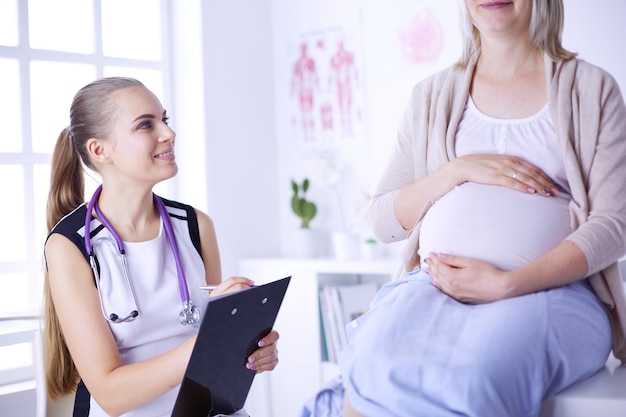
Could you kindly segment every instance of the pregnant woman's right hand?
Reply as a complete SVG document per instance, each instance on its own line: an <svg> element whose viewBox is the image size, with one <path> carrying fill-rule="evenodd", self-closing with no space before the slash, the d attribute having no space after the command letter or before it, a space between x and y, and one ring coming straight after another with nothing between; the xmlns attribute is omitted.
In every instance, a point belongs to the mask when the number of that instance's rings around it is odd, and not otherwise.
<svg viewBox="0 0 626 417"><path fill-rule="evenodd" d="M554 183L540 168L530 162L518 157L509 155L483 154L473 154L460 157L452 161L463 182L471 182L483 184L505 186L526 193L538 193L545 196L555 196L558 192Z"/></svg>

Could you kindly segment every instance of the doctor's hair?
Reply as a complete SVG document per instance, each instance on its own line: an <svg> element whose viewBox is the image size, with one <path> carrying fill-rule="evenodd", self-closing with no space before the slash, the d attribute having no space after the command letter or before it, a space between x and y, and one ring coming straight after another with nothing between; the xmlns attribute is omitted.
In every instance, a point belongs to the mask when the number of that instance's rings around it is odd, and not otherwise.
<svg viewBox="0 0 626 417"><path fill-rule="evenodd" d="M108 137L116 110L113 94L117 91L128 87L144 86L141 82L133 78L115 77L108 77L99 79L83 87L76 93L70 108L70 125L63 129L59 135L52 156L50 187L47 210L47 226L49 231L62 218L84 202L84 185L83 164L92 170L97 171L90 158L86 146L87 141L91 138L98 138L102 139Z"/></svg>
<svg viewBox="0 0 626 417"><path fill-rule="evenodd" d="M83 87L76 93L70 108L70 124L59 135L52 155L51 166L50 188L47 201L46 218L48 233L65 216L84 203L85 199L83 164L93 170L97 170L90 158L86 146L87 141L91 138L107 138L111 131L112 124L117 110L113 93L124 88L144 86L140 81L130 78L110 77L99 79ZM46 269L46 278L44 284L44 301L43 305L44 323L43 336L46 383L49 396L53 399L57 399L74 391L79 380L79 376L64 339L54 306Z"/></svg>
<svg viewBox="0 0 626 417"><path fill-rule="evenodd" d="M552 59L557 62L568 60L574 58L577 54L567 50L563 47L561 42L564 20L564 6L562 0L532 0L532 12L529 27L529 35L535 45ZM468 65L471 56L480 49L481 44L479 31L473 24L467 9L466 0L459 0L460 19L463 47L461 57L456 64L457 67L464 68Z"/></svg>

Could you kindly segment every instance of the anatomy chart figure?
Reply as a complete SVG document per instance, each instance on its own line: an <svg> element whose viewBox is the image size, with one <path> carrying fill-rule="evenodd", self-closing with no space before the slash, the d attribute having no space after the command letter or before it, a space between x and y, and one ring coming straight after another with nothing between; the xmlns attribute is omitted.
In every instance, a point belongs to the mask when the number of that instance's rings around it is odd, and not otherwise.
<svg viewBox="0 0 626 417"><path fill-rule="evenodd" d="M330 62L331 69L330 74L330 83L336 92L342 132L343 137L352 136L352 114L353 94L354 84L358 79L353 53L346 50L342 41L338 42L338 49L334 55L332 55Z"/></svg>
<svg viewBox="0 0 626 417"><path fill-rule="evenodd" d="M301 54L294 66L292 82L292 95L297 93L301 118L301 125L305 140L310 141L314 139L314 132L315 128L314 117L314 98L315 92L318 88L319 83L314 61L307 53L307 45L304 41L301 45Z"/></svg>

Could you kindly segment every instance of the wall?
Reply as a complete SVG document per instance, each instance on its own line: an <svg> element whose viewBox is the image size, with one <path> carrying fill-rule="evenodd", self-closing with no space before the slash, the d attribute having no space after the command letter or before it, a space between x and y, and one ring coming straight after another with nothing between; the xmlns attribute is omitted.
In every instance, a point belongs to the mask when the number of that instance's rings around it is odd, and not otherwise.
<svg viewBox="0 0 626 417"><path fill-rule="evenodd" d="M579 53L579 57L599 66L611 73L619 83L623 96L626 92L626 63L624 59L624 40L626 40L626 26L623 21L626 16L626 3L622 0L598 0L591 2L580 0L565 0L565 21L563 37L563 43L565 47L575 52Z"/></svg>
<svg viewBox="0 0 626 417"><path fill-rule="evenodd" d="M223 277L236 275L237 260L245 257L274 255L278 253L279 240L278 235L279 219L276 207L278 199L276 182L278 165L277 161L273 103L273 58L272 54L270 0L232 0L226 1L208 0L202 2L204 55L206 119L202 121L207 129L206 145L207 165L208 211L215 223L221 252Z"/></svg>

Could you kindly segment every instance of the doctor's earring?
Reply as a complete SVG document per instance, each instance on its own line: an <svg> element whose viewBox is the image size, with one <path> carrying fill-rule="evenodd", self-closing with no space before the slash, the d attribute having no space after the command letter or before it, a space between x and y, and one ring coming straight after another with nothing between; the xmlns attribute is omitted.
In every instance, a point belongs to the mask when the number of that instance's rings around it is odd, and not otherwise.
<svg viewBox="0 0 626 417"><path fill-rule="evenodd" d="M106 156L108 157L105 157L105 163L109 164L110 162L111 164L111 160L110 157Z"/></svg>

